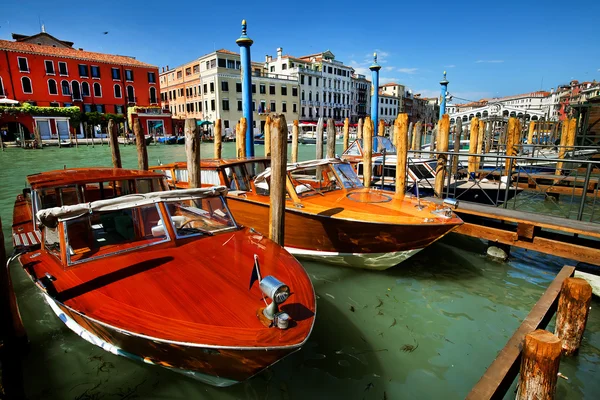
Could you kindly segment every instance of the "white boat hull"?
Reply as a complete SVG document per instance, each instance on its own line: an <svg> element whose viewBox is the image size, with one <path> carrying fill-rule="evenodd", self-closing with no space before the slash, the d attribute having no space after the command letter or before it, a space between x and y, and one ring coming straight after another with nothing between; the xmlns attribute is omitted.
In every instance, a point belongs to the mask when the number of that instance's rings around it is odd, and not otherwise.
<svg viewBox="0 0 600 400"><path fill-rule="evenodd" d="M341 265L370 270L384 270L393 267L406 260L422 250L422 248L410 250L386 253L345 253L322 251L316 251L285 246L285 249L298 258Z"/></svg>

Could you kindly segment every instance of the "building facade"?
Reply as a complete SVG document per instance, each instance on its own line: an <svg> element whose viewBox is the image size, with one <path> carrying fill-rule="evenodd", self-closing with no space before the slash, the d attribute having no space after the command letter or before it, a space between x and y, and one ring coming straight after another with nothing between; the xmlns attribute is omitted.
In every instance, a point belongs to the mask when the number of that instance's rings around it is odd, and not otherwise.
<svg viewBox="0 0 600 400"><path fill-rule="evenodd" d="M242 118L242 92L240 54L223 49L205 55L178 67L170 69L166 67L160 73L161 92L160 97L162 107L170 110L176 125L182 128L185 118L194 118L212 123L221 118L225 134L233 134L236 123ZM288 123L299 118L300 102L299 86L296 77L268 72L262 63L252 62L252 109L254 113L254 133L263 132L267 113L283 113Z"/></svg>
<svg viewBox="0 0 600 400"><path fill-rule="evenodd" d="M353 74L351 83L352 87L351 96L351 108L350 123L357 123L359 119L364 118L370 115L371 93L371 83L364 75L358 74Z"/></svg>
<svg viewBox="0 0 600 400"><path fill-rule="evenodd" d="M0 96L36 106L49 107L62 107L77 106L84 112L96 111L102 113L125 114L129 106L158 106L160 89L157 67L137 60L132 57L91 52L73 48L73 42L60 40L43 31L33 36L13 34L14 41L0 40ZM35 118L43 138L54 138L57 132L67 134L71 131L68 118ZM163 126L170 125L170 115L157 113L155 120L161 120Z"/></svg>
<svg viewBox="0 0 600 400"><path fill-rule="evenodd" d="M265 60L265 67L269 73L287 76L298 80L300 93L300 121L315 121L320 117L331 118L339 122L351 116L352 103L351 99L352 91L352 76L354 72L353 68L345 65L340 61L336 60L334 54L328 50L324 52L300 57L294 57L287 55L283 55L283 49L278 47L276 59L268 54Z"/></svg>
<svg viewBox="0 0 600 400"><path fill-rule="evenodd" d="M384 121L386 125L393 124L398 115L400 111L401 106L401 99L397 97L390 94L385 94L381 89L379 92L379 118Z"/></svg>

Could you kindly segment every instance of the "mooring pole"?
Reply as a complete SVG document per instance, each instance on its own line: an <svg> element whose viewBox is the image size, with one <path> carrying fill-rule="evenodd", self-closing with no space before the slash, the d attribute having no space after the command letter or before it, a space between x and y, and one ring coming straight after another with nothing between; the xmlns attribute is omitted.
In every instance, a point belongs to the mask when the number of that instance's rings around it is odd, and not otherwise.
<svg viewBox="0 0 600 400"><path fill-rule="evenodd" d="M213 138L214 146L214 158L216 159L220 159L222 154L222 123L221 119L217 119L215 123L214 140Z"/></svg>
<svg viewBox="0 0 600 400"><path fill-rule="evenodd" d="M372 82L371 114L371 120L373 124L377 124L379 120L378 116L379 112L379 96L378 92L379 84L379 72L381 67L377 62L377 53L374 53L374 62L369 68L372 72Z"/></svg>
<svg viewBox="0 0 600 400"><path fill-rule="evenodd" d="M250 48L253 42L246 34L247 25L246 20L242 20L242 34L236 41L240 48L240 53L242 73L242 105L243 115L246 120L245 139L245 152L246 156L251 157L255 156L254 149L253 126L252 95L251 88L251 57Z"/></svg>
<svg viewBox="0 0 600 400"><path fill-rule="evenodd" d="M114 168L122 168L122 164L118 140L118 135L117 128L115 124L113 119L110 119L108 123L109 144L111 148L112 162Z"/></svg>
<svg viewBox="0 0 600 400"><path fill-rule="evenodd" d="M348 148L349 144L349 119L347 116L344 121L343 132L343 150L341 151L345 151Z"/></svg>
<svg viewBox="0 0 600 400"><path fill-rule="evenodd" d="M444 179L446 170L447 157L444 153L448 151L449 135L449 131L450 123L448 114L444 114L441 119L438 126L438 131L436 140L437 142L436 150L440 152L437 156L437 161L435 181L435 192L439 198L443 198Z"/></svg>
<svg viewBox="0 0 600 400"><path fill-rule="evenodd" d="M271 117L267 115L266 120L264 127L264 153L265 157L270 157L271 153Z"/></svg>
<svg viewBox="0 0 600 400"><path fill-rule="evenodd" d="M538 329L526 335L524 340L522 358L520 369L520 376L516 400L550 399L555 399L556 384L559 370L561 351L561 340L555 335L550 332L540 329Z"/></svg>
<svg viewBox="0 0 600 400"><path fill-rule="evenodd" d="M298 160L298 151L299 129L299 123L298 119L293 121L292 134L292 141L291 158L291 162L295 164Z"/></svg>
<svg viewBox="0 0 600 400"><path fill-rule="evenodd" d="M200 137L197 133L197 123L195 118L189 118L185 120L185 128L184 132L185 138L185 147L187 163L188 177L188 188L201 188L200 158Z"/></svg>
<svg viewBox="0 0 600 400"><path fill-rule="evenodd" d="M478 130L479 121L477 117L471 119L470 127L470 131L469 154L476 154L477 148L478 135L479 129ZM468 165L469 179L475 179L476 161L477 157L475 156L469 155L468 160Z"/></svg>
<svg viewBox="0 0 600 400"><path fill-rule="evenodd" d="M443 74L443 78L440 82L441 88L440 102L440 106L439 119L441 120L443 115L445 114L446 106L447 87L449 82L446 78L446 72L445 70Z"/></svg>
<svg viewBox="0 0 600 400"><path fill-rule="evenodd" d="M327 158L331 158L335 157L336 134L335 127L335 123L333 119L329 118L327 122L327 143L326 147L327 151L326 154Z"/></svg>
<svg viewBox="0 0 600 400"><path fill-rule="evenodd" d="M457 118L456 122L455 133L454 146L453 150L455 154L452 158L452 175L456 176L458 172L459 155L460 149L460 144L462 137L462 118Z"/></svg>
<svg viewBox="0 0 600 400"><path fill-rule="evenodd" d="M562 353L565 355L573 355L580 347L589 314L592 295L592 287L587 281L581 278L567 278L563 283L558 304L555 333L562 341Z"/></svg>
<svg viewBox="0 0 600 400"><path fill-rule="evenodd" d="M357 125L357 139L362 139L363 137L363 127L364 123L363 118L360 118Z"/></svg>
<svg viewBox="0 0 600 400"><path fill-rule="evenodd" d="M372 167L372 161L373 139L373 122L369 117L365 117L365 124L363 134L363 185L367 188L371 187Z"/></svg>
<svg viewBox="0 0 600 400"><path fill-rule="evenodd" d="M271 163L270 194L269 223L269 235L270 239L282 246L284 245L285 215L286 181L287 153L287 137L288 135L286 122L284 114L274 115L271 121Z"/></svg>
<svg viewBox="0 0 600 400"><path fill-rule="evenodd" d="M405 194L408 145L408 113L402 113L397 116L394 125L394 134L397 150L396 172L395 181L395 197L401 200L404 200ZM385 173L385 164L382 169Z"/></svg>
<svg viewBox="0 0 600 400"><path fill-rule="evenodd" d="M136 142L137 153L138 159L138 169L143 170L148 170L148 157L145 140L144 133L141 128L139 118L134 120L134 131ZM93 137L92 142L93 144Z"/></svg>
<svg viewBox="0 0 600 400"><path fill-rule="evenodd" d="M238 158L244 158L250 155L247 152L248 148L247 143L247 135L244 133L247 132L247 119L244 117L242 117L239 122L238 128L239 130L239 141L238 154ZM251 153L254 155L254 152ZM252 148L253 150L253 145Z"/></svg>
<svg viewBox="0 0 600 400"><path fill-rule="evenodd" d="M316 129L316 159L322 159L323 157L323 140L324 122L323 117L319 117Z"/></svg>

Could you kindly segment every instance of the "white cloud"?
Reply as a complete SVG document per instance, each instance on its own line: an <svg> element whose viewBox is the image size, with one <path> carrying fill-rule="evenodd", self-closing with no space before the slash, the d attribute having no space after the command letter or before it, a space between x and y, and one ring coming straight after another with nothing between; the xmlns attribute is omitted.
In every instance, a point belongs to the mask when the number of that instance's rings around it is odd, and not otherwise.
<svg viewBox="0 0 600 400"><path fill-rule="evenodd" d="M387 66L383 68L385 69L383 70L388 71L392 71L396 68L392 66Z"/></svg>
<svg viewBox="0 0 600 400"><path fill-rule="evenodd" d="M398 72L409 74L415 74L417 72L418 68L400 68L399 67Z"/></svg>
<svg viewBox="0 0 600 400"><path fill-rule="evenodd" d="M446 68L453 68L457 67L453 64L444 66Z"/></svg>
<svg viewBox="0 0 600 400"><path fill-rule="evenodd" d="M433 98L441 96L440 95L440 90L422 89L418 89L420 90L413 90L413 94L421 94L421 97L430 98L435 97Z"/></svg>
<svg viewBox="0 0 600 400"><path fill-rule="evenodd" d="M503 60L477 60L476 63L502 63L505 61Z"/></svg>

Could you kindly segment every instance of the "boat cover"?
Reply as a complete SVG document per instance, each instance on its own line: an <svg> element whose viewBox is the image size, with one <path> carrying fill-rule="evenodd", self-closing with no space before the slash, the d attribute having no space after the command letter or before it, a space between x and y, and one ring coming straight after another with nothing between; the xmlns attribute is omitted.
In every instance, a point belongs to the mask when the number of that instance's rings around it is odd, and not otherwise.
<svg viewBox="0 0 600 400"><path fill-rule="evenodd" d="M50 208L38 211L36 215L39 221L43 224L50 227L54 227L58 221L63 221L79 217L83 215L97 211L113 211L141 206L166 201L178 201L220 196L226 195L228 189L224 186L214 186L207 188L196 188L164 191L127 195L111 199L101 200L74 205Z"/></svg>
<svg viewBox="0 0 600 400"><path fill-rule="evenodd" d="M330 164L334 164L347 163L339 158L327 158L325 159L310 160L297 163L293 163L287 164L286 172L290 172L296 170L301 169L320 166ZM269 167L254 179L255 184L259 183L264 181L271 176L271 168Z"/></svg>

